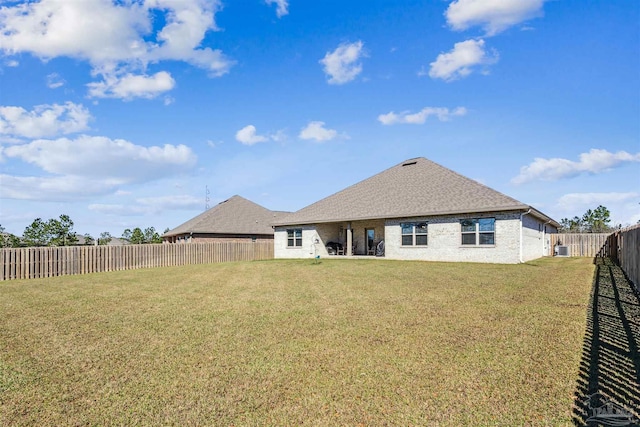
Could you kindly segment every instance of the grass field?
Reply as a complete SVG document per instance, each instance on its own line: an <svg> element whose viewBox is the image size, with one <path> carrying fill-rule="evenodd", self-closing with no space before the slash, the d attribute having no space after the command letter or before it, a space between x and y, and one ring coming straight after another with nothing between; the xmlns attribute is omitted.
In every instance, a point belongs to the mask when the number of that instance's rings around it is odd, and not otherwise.
<svg viewBox="0 0 640 427"><path fill-rule="evenodd" d="M0 283L0 425L288 425L401 425L460 426L571 425L571 409L582 348L586 312L594 269L590 259L544 259L521 265L497 265L387 261L379 260L265 261L151 269Z"/></svg>

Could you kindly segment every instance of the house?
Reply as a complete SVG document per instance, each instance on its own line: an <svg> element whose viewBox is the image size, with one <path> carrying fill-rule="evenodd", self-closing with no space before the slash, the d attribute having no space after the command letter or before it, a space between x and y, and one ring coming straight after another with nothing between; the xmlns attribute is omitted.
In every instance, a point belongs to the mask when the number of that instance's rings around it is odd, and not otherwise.
<svg viewBox="0 0 640 427"><path fill-rule="evenodd" d="M414 158L401 163L330 196L274 221L274 252L276 258L305 258L332 254L357 255L375 255L380 242L384 242L384 256L388 259L501 263L519 263L538 258L549 253L550 233L556 233L560 225L554 220L532 207L424 158Z"/></svg>
<svg viewBox="0 0 640 427"><path fill-rule="evenodd" d="M179 226L162 235L163 243L211 242L222 241L244 241L273 240L274 235L272 223L284 213L269 210L240 196L235 195Z"/></svg>
<svg viewBox="0 0 640 427"><path fill-rule="evenodd" d="M97 239L93 239L88 241L85 236L81 235L75 235L78 240L73 246L91 246L98 245ZM112 237L106 245L107 246L118 246L127 245L130 243L122 238Z"/></svg>
<svg viewBox="0 0 640 427"><path fill-rule="evenodd" d="M116 237L112 237L106 245L107 246L119 246L131 244L129 242L124 239Z"/></svg>

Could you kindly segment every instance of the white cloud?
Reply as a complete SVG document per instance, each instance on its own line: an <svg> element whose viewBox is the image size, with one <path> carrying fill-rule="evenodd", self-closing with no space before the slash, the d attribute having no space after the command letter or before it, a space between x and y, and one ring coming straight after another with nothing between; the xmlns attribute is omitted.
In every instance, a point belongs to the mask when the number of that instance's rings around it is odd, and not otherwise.
<svg viewBox="0 0 640 427"><path fill-rule="evenodd" d="M636 224L640 219L640 192L610 192L608 193L572 193L564 195L557 200L556 207L563 217L566 216L571 217L580 215L588 209L593 209L600 205L607 207L611 213L612 225L616 226L620 224L624 226Z"/></svg>
<svg viewBox="0 0 640 427"><path fill-rule="evenodd" d="M129 100L136 98L145 98L150 99L155 97L164 92L171 90L175 85L175 81L168 72L162 71L151 76L127 74L123 76L119 77L112 75L105 76L105 80L101 82L88 83L90 97L99 98L119 98Z"/></svg>
<svg viewBox="0 0 640 427"><path fill-rule="evenodd" d="M337 137L338 135L337 131L332 129L328 129L324 127L325 123L321 121L312 121L305 127L300 131L299 138L306 140L314 140L318 142L322 142L331 140Z"/></svg>
<svg viewBox="0 0 640 427"><path fill-rule="evenodd" d="M454 30L460 31L476 26L482 27L486 33L486 36L491 36L496 34L522 22L543 15L542 9L545 0L456 0L450 4L445 13L448 25Z"/></svg>
<svg viewBox="0 0 640 427"><path fill-rule="evenodd" d="M89 61L93 68L93 76L101 75L107 84L111 80L121 81L129 75L144 74L148 64L166 60L183 61L207 71L210 76L216 77L227 73L234 63L221 52L202 45L208 32L217 30L214 19L216 12L221 8L219 0L155 0L116 2L109 0L87 0L79 1L57 0L43 0L38 2L28 2L0 8L0 50L7 54L29 53L44 60L65 56ZM154 33L153 20L156 14L163 14L164 26ZM124 91L126 95L148 97L149 91ZM119 93L112 90L112 97ZM109 92L106 88L103 93Z"/></svg>
<svg viewBox="0 0 640 427"><path fill-rule="evenodd" d="M7 60L5 63L6 66L9 67L17 67L19 66L19 62L16 60Z"/></svg>
<svg viewBox="0 0 640 427"><path fill-rule="evenodd" d="M129 216L135 216L156 213L151 210L145 207L140 206L135 204L105 204L95 203L89 205L88 208L91 211L104 215Z"/></svg>
<svg viewBox="0 0 640 427"><path fill-rule="evenodd" d="M276 10L277 17L280 18L288 14L288 0L265 0L266 4L269 5L276 4L277 7Z"/></svg>
<svg viewBox="0 0 640 427"><path fill-rule="evenodd" d="M103 214L112 215L155 215L172 210L186 210L203 209L204 200L188 195L174 195L167 196L140 198L135 199L134 203L122 204L91 204L88 206L89 210Z"/></svg>
<svg viewBox="0 0 640 427"><path fill-rule="evenodd" d="M63 200L114 191L118 185L147 182L183 172L195 164L197 158L186 145L170 145L145 147L120 139L113 140L105 137L96 137L84 135L72 140L65 138L54 140L36 140L28 144L5 147L3 151L4 157L18 159L36 166L53 176L41 177L19 177L3 175L0 197L41 200Z"/></svg>
<svg viewBox="0 0 640 427"><path fill-rule="evenodd" d="M90 60L94 65L109 61L127 60L137 56L142 57L146 52L146 45L142 43L139 34L151 30L147 8L137 3L129 5L115 5L112 1L96 0L70 1L66 0L45 0L38 2L20 3L12 7L6 6L0 10L0 47L7 53L28 52L43 59L48 59L59 56L67 56Z"/></svg>
<svg viewBox="0 0 640 427"><path fill-rule="evenodd" d="M285 130L286 129L281 129L276 132L268 136L270 137L268 138L276 142L283 142L287 140L288 136Z"/></svg>
<svg viewBox="0 0 640 427"><path fill-rule="evenodd" d="M193 209L204 208L204 199L188 195L170 195L168 196L164 196L140 198L136 199L136 202L144 206L155 207L164 210L174 210Z"/></svg>
<svg viewBox="0 0 640 427"><path fill-rule="evenodd" d="M572 161L567 159L557 158L546 159L542 158L535 158L531 164L522 167L518 176L517 176L510 181L515 184L520 184L535 180L553 181L563 178L572 177L582 173L591 173L595 174L603 172L620 165L624 163L636 162L640 162L640 153L632 154L622 151L615 153L600 149L592 149L587 153L583 153L579 155L579 161Z"/></svg>
<svg viewBox="0 0 640 427"><path fill-rule="evenodd" d="M453 117L466 115L467 111L465 107L458 107L452 110L444 107L426 107L416 113L402 112L397 114L393 112L379 115L378 119L383 125L404 124L424 124L430 116L434 116L441 121L448 121Z"/></svg>
<svg viewBox="0 0 640 427"><path fill-rule="evenodd" d="M358 61L365 56L363 49L363 41L359 41L349 44L341 44L332 52L327 52L324 58L318 62L324 65L324 71L329 77L328 83L333 84L343 84L354 80L357 75L361 73L362 69L362 65Z"/></svg>
<svg viewBox="0 0 640 427"><path fill-rule="evenodd" d="M0 135L7 135L16 137L33 138L49 137L64 134L76 133L88 129L88 123L92 118L89 112L84 106L68 102L62 105L57 104L36 106L32 111L28 111L21 107L11 106L0 106Z"/></svg>
<svg viewBox="0 0 640 427"><path fill-rule="evenodd" d="M592 208L598 205L605 205L608 203L614 203L625 202L631 200L640 202L640 193L636 192L630 192L618 193L612 192L614 193L573 193L567 194L559 198L557 203L559 208L572 210L584 208Z"/></svg>
<svg viewBox="0 0 640 427"><path fill-rule="evenodd" d="M47 86L51 89L56 89L63 86L66 83L64 79L63 79L56 73L52 73L48 75L47 76Z"/></svg>
<svg viewBox="0 0 640 427"><path fill-rule="evenodd" d="M221 7L221 2L217 0L204 1L200 0L148 0L149 9L165 10L167 22L163 29L156 36L158 42L149 48L148 57L149 61L171 60L184 61L200 68L207 70L210 76L217 77L227 74L234 62L226 58L220 50L200 47L208 31L217 30L214 19L215 14Z"/></svg>
<svg viewBox="0 0 640 427"><path fill-rule="evenodd" d="M438 78L447 81L453 81L467 76L473 72L473 68L480 65L488 66L498 61L498 54L494 49L489 54L485 49L485 44L484 40L467 40L455 44L453 49L449 52L439 54L435 61L430 64L429 76L432 78Z"/></svg>
<svg viewBox="0 0 640 427"><path fill-rule="evenodd" d="M113 189L116 183L104 180L88 179L84 177L68 175L64 176L41 177L29 176L13 176L4 174L0 174L0 198L7 199L48 201L69 201L88 197L98 195L106 194Z"/></svg>
<svg viewBox="0 0 640 427"><path fill-rule="evenodd" d="M270 139L265 136L257 135L257 131L254 125L249 125L237 131L235 136L236 140L245 145L253 145L257 143L265 142Z"/></svg>

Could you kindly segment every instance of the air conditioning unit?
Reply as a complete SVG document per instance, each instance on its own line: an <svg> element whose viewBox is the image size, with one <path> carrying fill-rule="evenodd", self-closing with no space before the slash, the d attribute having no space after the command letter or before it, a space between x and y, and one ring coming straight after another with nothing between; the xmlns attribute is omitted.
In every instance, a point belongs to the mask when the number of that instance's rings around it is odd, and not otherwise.
<svg viewBox="0 0 640 427"><path fill-rule="evenodd" d="M557 256L568 257L570 256L570 251L568 246L557 246Z"/></svg>

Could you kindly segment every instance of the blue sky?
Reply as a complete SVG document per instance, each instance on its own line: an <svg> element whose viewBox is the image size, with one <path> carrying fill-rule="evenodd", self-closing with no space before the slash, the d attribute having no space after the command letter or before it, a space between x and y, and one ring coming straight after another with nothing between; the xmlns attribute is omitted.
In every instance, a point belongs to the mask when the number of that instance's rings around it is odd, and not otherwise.
<svg viewBox="0 0 640 427"><path fill-rule="evenodd" d="M624 0L505 0L407 1L193 0L0 0L0 225L19 236L34 219L71 215L76 233L121 235L124 228L173 228L198 214L209 206L238 194L270 209L294 211L411 157L425 157L533 206L558 220L579 215L601 204L610 208L614 223L635 224L640 218L640 2Z"/></svg>

